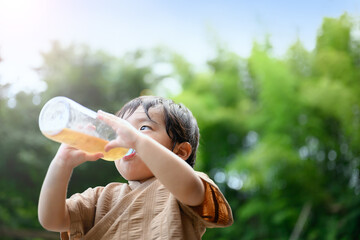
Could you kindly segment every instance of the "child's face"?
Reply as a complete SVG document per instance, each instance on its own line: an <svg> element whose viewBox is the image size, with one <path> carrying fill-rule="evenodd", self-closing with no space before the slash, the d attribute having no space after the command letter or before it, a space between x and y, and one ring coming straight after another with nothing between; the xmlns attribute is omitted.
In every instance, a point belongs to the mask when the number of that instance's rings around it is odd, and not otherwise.
<svg viewBox="0 0 360 240"><path fill-rule="evenodd" d="M161 107L151 107L148 112L151 119L148 118L142 106L139 106L133 114L125 119L138 130L152 138L170 150L172 147L172 142L166 131L164 119L164 115L163 111ZM136 153L133 157L129 158L126 157L115 161L115 164L119 172L124 178L128 180L132 180L143 181L149 178L153 177L153 174Z"/></svg>

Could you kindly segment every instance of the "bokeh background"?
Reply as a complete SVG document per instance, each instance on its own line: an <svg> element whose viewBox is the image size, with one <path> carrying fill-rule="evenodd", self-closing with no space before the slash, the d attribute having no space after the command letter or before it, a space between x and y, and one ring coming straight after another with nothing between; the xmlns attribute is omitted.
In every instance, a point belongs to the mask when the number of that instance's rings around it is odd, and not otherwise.
<svg viewBox="0 0 360 240"><path fill-rule="evenodd" d="M58 239L58 234L44 231L37 221L37 204L39 192L49 164L59 145L45 138L39 131L37 120L41 108L46 101L55 96L66 96L92 109L115 112L127 101L140 95L161 95L182 103L192 110L199 123L201 137L196 169L208 173L220 187L231 205L235 221L232 227L221 229L208 229L203 239L343 239L360 239L360 8L360 2L355 0L283 1L175 1L94 1L0 0L0 239ZM110 162L101 160L76 167L67 193L83 192L86 188L106 184L112 181L124 181Z"/></svg>

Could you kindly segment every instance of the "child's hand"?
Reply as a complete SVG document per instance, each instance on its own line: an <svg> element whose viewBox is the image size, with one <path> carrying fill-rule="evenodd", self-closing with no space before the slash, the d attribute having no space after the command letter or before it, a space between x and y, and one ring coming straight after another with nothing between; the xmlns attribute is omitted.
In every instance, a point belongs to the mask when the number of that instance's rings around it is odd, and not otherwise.
<svg viewBox="0 0 360 240"><path fill-rule="evenodd" d="M112 114L107 113L100 110L99 110L97 115L99 119L103 121L113 128L117 134L117 138L109 142L105 147L105 151L108 151L116 147L130 148L134 148L137 139L141 133L135 128L127 121Z"/></svg>
<svg viewBox="0 0 360 240"><path fill-rule="evenodd" d="M74 148L66 144L61 144L55 157L54 160L61 164L61 165L65 167L72 168L72 169L81 164L87 161L95 161L104 156L102 153L90 154L89 154L85 152Z"/></svg>

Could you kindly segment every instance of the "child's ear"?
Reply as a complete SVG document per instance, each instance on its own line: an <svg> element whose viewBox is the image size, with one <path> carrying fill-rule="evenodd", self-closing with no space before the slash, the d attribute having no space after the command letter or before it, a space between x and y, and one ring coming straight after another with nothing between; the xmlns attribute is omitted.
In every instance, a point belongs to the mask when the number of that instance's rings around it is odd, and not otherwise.
<svg viewBox="0 0 360 240"><path fill-rule="evenodd" d="M181 143L177 143L173 151L174 153L184 160L187 160L189 156L190 156L192 152L192 148L189 142L183 142Z"/></svg>

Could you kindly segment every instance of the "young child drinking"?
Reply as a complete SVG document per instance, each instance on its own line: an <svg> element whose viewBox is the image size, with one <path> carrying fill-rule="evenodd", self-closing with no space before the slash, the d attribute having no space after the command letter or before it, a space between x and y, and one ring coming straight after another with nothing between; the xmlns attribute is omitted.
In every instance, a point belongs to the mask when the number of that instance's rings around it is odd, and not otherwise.
<svg viewBox="0 0 360 240"><path fill-rule="evenodd" d="M40 193L38 211L40 224L47 230L61 232L61 239L187 239L201 239L207 227L223 227L230 226L233 222L232 212L229 205L223 195L214 183L206 174L193 170L199 141L199 130L195 119L190 111L182 105L161 97L147 96L136 98L127 103L116 115L98 111L98 118L112 127L117 132L117 138L105 145L105 151L118 147L130 148L127 155L115 161L115 166L120 173L129 183L110 183L104 187L90 188L80 194L75 194L66 200L66 193L70 177L74 168L84 162L89 161L94 161L102 157L103 153L89 154L66 145L62 144L50 165Z"/></svg>

